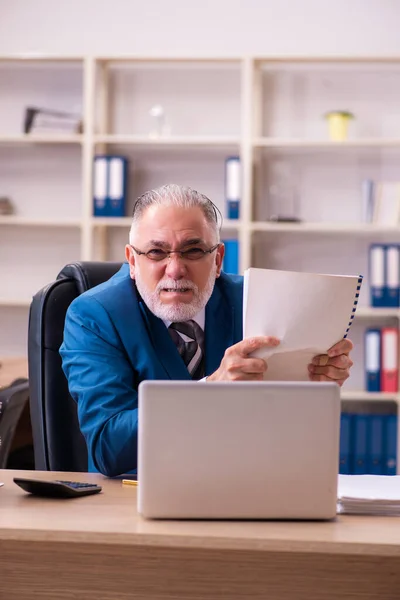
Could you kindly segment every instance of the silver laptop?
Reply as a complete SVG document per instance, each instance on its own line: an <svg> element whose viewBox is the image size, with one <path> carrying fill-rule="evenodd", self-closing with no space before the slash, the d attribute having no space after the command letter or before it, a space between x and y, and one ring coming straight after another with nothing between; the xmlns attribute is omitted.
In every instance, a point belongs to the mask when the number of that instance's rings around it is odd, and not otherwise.
<svg viewBox="0 0 400 600"><path fill-rule="evenodd" d="M242 382L226 383L146 381L139 385L138 510L146 518L203 519L330 519L336 516L337 486L339 460L340 388L334 383L290 382Z"/></svg>

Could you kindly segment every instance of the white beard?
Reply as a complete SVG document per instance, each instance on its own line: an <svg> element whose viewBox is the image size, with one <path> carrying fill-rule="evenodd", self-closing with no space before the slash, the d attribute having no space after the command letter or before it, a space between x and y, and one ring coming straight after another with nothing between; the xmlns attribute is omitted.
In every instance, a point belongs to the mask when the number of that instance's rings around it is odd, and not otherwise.
<svg viewBox="0 0 400 600"><path fill-rule="evenodd" d="M149 291L143 282L137 262L135 268L135 280L137 288L142 298L147 306L153 314L164 321L178 322L193 319L206 305L213 291L216 279L217 265L214 263L204 290L200 292L198 287L190 280L185 279L175 280L167 277L162 279L157 285L156 289L152 292ZM160 300L160 293L164 288L177 289L185 288L193 290L193 299L190 303L166 304Z"/></svg>

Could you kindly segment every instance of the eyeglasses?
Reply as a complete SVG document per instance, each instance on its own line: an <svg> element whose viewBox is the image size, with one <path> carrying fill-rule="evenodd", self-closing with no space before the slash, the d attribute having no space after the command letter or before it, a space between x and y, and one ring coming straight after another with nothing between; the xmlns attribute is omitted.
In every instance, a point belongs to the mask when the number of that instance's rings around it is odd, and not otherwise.
<svg viewBox="0 0 400 600"><path fill-rule="evenodd" d="M211 248L206 250L199 247L193 247L183 250L167 251L160 248L152 248L148 251L144 252L136 248L132 245L130 245L133 250L139 255L144 255L150 260L158 262L165 260L166 258L170 258L171 254L178 254L180 258L184 260L195 261L201 260L203 258L208 254L210 254L216 250L220 245L220 243L218 243Z"/></svg>

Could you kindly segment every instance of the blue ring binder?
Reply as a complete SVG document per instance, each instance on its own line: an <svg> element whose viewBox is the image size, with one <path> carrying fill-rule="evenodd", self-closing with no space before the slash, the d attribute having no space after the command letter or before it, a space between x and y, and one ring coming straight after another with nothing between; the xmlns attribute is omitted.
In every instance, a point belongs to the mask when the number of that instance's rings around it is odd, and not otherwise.
<svg viewBox="0 0 400 600"><path fill-rule="evenodd" d="M348 326L343 337L343 338L347 338L347 335L350 329L352 323L354 319L357 308L359 296L359 292L361 288L363 277L361 274L358 279L358 284L356 289L355 300L353 306L352 313L349 320Z"/></svg>

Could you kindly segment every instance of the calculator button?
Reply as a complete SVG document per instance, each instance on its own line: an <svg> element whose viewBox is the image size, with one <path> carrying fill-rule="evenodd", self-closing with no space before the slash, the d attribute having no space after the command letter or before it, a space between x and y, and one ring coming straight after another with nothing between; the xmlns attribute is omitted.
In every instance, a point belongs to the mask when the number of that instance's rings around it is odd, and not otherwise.
<svg viewBox="0 0 400 600"><path fill-rule="evenodd" d="M76 483L78 482L74 482L68 481L58 480L57 482L61 484L66 485L70 487L76 488L79 487L80 484Z"/></svg>

